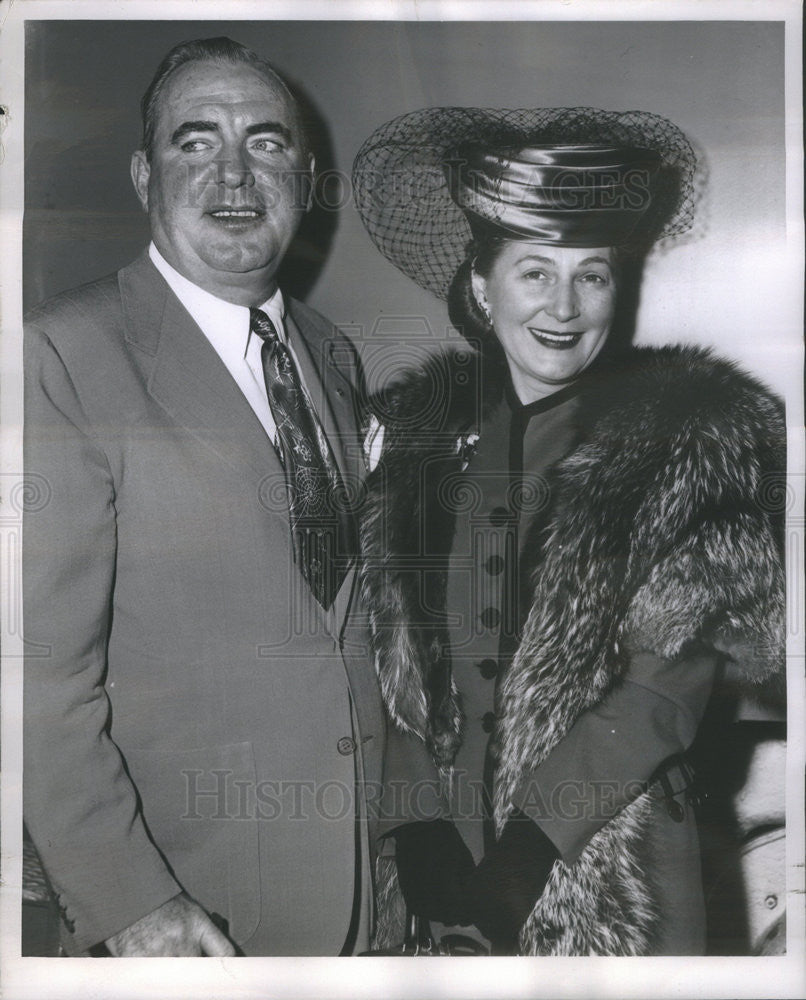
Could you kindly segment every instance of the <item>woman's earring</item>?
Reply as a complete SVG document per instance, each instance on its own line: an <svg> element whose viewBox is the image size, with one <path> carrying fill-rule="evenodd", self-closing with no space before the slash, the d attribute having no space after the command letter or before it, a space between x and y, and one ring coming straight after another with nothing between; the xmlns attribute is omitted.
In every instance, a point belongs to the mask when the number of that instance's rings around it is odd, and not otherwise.
<svg viewBox="0 0 806 1000"><path fill-rule="evenodd" d="M487 325L492 328L493 325L491 313L485 297L482 298L483 295L481 282L475 268L475 257L471 264L471 275L472 293L478 308L484 316Z"/></svg>

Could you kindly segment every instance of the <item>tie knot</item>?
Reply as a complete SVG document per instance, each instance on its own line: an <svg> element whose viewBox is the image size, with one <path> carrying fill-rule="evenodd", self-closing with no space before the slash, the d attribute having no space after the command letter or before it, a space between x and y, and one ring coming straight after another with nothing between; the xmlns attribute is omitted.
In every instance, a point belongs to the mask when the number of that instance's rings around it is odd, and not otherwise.
<svg viewBox="0 0 806 1000"><path fill-rule="evenodd" d="M262 310L255 308L250 308L250 324L252 331L265 342L268 342L277 340L277 331L270 317Z"/></svg>

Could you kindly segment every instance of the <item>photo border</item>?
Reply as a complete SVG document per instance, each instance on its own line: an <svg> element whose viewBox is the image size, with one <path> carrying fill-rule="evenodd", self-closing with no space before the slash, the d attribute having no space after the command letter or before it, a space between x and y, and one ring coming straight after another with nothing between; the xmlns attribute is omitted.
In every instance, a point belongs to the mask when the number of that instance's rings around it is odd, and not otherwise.
<svg viewBox="0 0 806 1000"><path fill-rule="evenodd" d="M406 959L246 958L197 961L182 959L55 960L19 957L21 920L21 791L22 729L21 639L6 628L18 599L20 530L17 510L22 464L22 276L24 33L25 20L220 20L224 15L221 4L207 0L1 0L0 5L0 44L2 48L2 99L0 191L3 255L0 264L0 301L2 308L0 423L0 520L4 602L0 694L2 709L2 881L0 891L0 951L2 996L18 1000L94 996L130 998L295 997L393 998L424 997L620 997L800 997L806 987L804 891L804 682L803 627L804 505L803 403L797 370L787 400L790 430L788 483L794 494L788 522L790 616L798 622L797 634L789 634L788 664L787 847L787 955L778 957L507 959L441 958L429 963ZM785 21L786 25L787 236L794 315L803 321L802 66L800 5L788 0L660 0L650 3L627 0L465 0L278 0L269 6L252 0L237 0L226 6L226 20L505 20L566 21L599 20Z"/></svg>

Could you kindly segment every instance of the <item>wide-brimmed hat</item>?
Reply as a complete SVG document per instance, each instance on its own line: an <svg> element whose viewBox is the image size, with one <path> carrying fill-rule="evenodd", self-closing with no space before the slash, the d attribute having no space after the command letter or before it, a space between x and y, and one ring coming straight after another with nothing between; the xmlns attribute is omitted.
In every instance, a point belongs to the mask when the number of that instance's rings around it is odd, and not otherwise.
<svg viewBox="0 0 806 1000"><path fill-rule="evenodd" d="M590 108L567 108L504 110L452 107L422 109L380 125L361 147L353 164L353 187L357 210L370 236L382 254L417 283L443 299L473 237L491 233L509 238L580 247L613 245L641 253L659 239L685 232L693 223L695 154L683 131L663 117L644 111L613 112Z"/></svg>

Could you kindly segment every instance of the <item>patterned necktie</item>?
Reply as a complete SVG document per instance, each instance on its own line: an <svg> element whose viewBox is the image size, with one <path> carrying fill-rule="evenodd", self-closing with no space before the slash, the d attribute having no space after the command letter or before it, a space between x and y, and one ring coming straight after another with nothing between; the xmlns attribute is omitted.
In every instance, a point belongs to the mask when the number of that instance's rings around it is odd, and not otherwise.
<svg viewBox="0 0 806 1000"><path fill-rule="evenodd" d="M279 339L274 324L262 310L251 308L251 330L262 339L261 359L268 398L276 425L284 465L294 557L318 602L326 609L330 607L345 577L355 545L355 527L344 484L331 448L302 385L299 373L289 350Z"/></svg>

